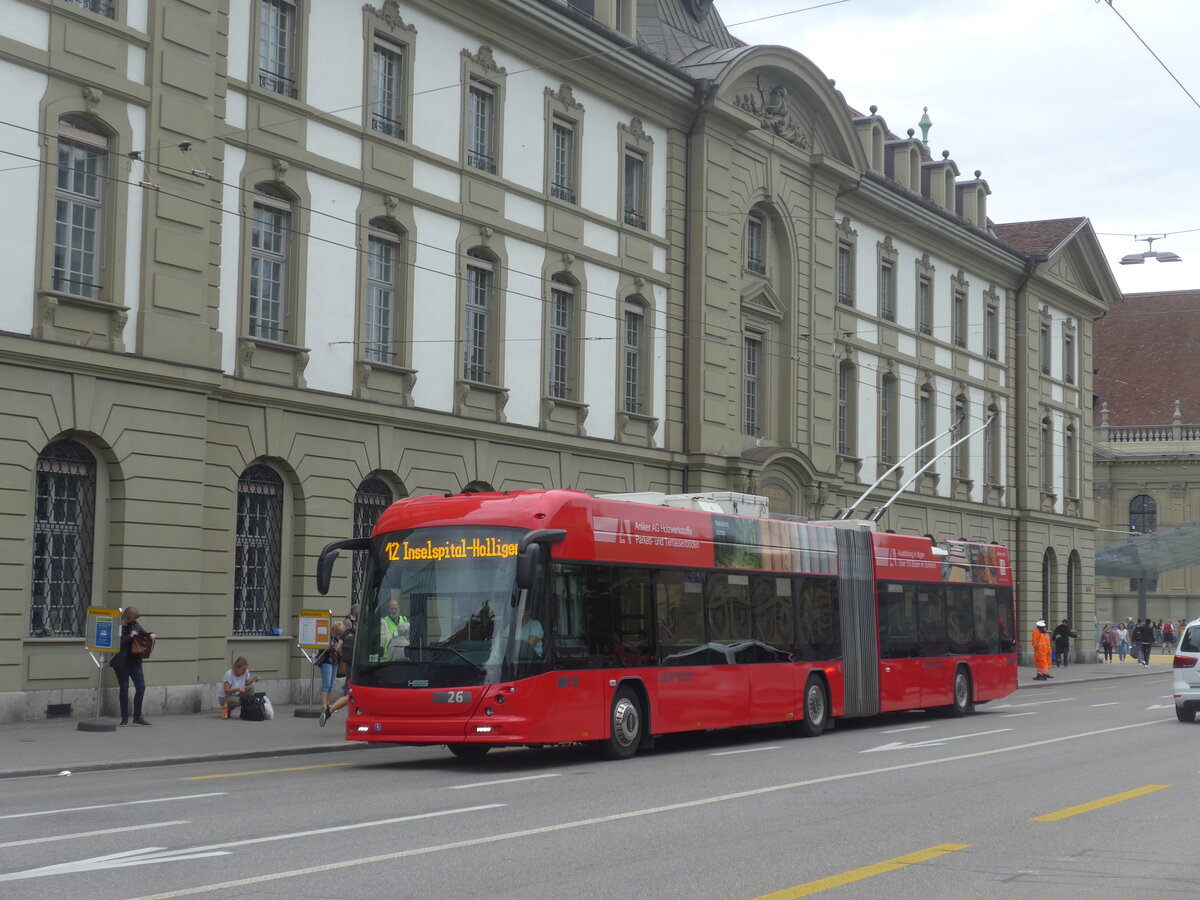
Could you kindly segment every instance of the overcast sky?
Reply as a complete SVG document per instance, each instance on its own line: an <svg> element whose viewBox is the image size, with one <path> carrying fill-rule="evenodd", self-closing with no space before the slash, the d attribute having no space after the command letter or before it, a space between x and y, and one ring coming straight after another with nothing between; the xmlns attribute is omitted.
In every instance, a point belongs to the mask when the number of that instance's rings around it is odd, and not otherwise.
<svg viewBox="0 0 1200 900"><path fill-rule="evenodd" d="M1200 0L1080 0L730 0L717 0L717 8L734 35L751 44L784 44L806 55L833 80L849 104L865 113L873 103L896 135L916 127L925 106L933 123L928 141L935 158L947 149L964 177L979 169L990 185L989 217L999 223L1086 215L1098 233L1116 280L1124 292L1200 289L1200 215L1195 162L1200 154L1200 110L1172 75L1200 102ZM1155 242L1154 249L1178 252L1183 262L1120 266L1120 257L1148 249L1132 237L1186 231ZM1139 36L1170 70L1169 74L1139 40ZM792 14L756 21L749 20L798 10Z"/></svg>

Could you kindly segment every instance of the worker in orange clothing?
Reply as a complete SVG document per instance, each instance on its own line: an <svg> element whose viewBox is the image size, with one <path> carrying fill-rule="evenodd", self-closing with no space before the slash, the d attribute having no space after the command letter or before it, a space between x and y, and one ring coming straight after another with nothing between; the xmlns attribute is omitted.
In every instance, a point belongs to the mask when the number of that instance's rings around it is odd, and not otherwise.
<svg viewBox="0 0 1200 900"><path fill-rule="evenodd" d="M1035 629L1032 634L1031 640L1036 671L1035 680L1047 680L1053 677L1049 673L1051 662L1051 640L1045 620L1038 620L1035 624Z"/></svg>

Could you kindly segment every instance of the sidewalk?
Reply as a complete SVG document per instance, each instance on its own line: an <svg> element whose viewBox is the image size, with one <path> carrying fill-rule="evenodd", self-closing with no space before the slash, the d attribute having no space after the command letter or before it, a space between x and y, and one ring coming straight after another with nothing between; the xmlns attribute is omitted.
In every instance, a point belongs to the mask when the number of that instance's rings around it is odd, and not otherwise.
<svg viewBox="0 0 1200 900"><path fill-rule="evenodd" d="M232 719L222 720L218 711L151 717L151 727L122 726L111 732L78 731L78 722L92 719L56 719L0 725L0 779L36 775L57 775L67 770L73 773L108 769L228 759L286 756L304 753L365 750L368 745L344 740L345 711L338 712L323 729L316 718L294 716L296 708L308 711L308 707L276 706L274 720L259 722L240 721L234 712ZM117 724L115 719L101 718L100 723Z"/></svg>
<svg viewBox="0 0 1200 900"><path fill-rule="evenodd" d="M277 757L317 752L362 751L373 745L344 741L345 713L339 711L324 729L315 718L295 717L296 706L279 706L273 721L245 722L238 719L222 720L216 712L153 717L151 727L121 727L112 732L78 731L79 719L59 719L0 725L0 778L85 772L108 769L230 759ZM1156 654L1147 668L1131 662L1107 664L1087 663L1051 669L1053 681L1033 681L1034 669L1022 666L1019 670L1019 691L1105 679L1170 674L1173 656Z"/></svg>

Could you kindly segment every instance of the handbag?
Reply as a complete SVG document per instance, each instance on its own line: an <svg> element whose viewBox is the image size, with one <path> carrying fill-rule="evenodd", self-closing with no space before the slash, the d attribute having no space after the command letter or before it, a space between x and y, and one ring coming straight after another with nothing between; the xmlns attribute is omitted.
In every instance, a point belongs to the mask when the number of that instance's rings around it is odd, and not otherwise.
<svg viewBox="0 0 1200 900"><path fill-rule="evenodd" d="M131 642L130 651L131 655L137 657L144 659L150 658L154 646L154 642L149 635L139 633L135 633Z"/></svg>

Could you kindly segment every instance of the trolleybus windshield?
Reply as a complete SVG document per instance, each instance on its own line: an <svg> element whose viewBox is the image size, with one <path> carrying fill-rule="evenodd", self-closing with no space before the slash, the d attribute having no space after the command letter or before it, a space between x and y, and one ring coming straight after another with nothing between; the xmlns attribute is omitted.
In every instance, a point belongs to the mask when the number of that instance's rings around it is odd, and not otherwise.
<svg viewBox="0 0 1200 900"><path fill-rule="evenodd" d="M545 650L539 587L524 591L516 587L518 547L524 529L495 527L433 527L376 535L372 541L365 593L355 642L352 681L368 687L455 687L488 684L536 674L544 669Z"/></svg>

